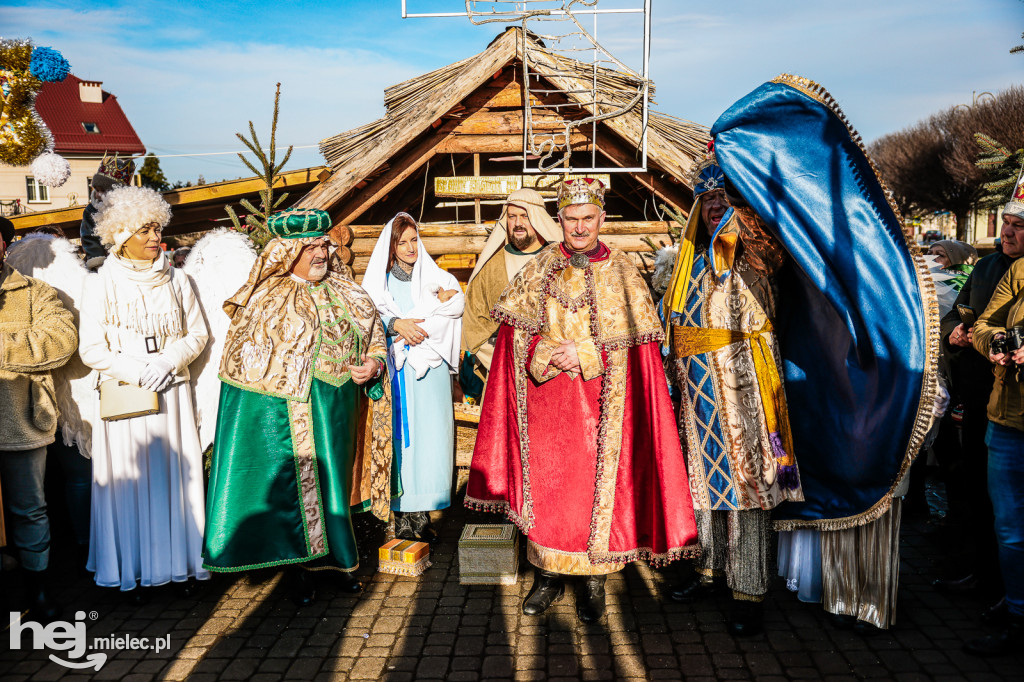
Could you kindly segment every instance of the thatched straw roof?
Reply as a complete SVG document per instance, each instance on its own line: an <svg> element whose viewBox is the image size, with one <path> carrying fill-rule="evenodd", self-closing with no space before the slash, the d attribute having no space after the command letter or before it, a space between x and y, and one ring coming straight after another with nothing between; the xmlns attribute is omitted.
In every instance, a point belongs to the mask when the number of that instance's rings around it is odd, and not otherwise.
<svg viewBox="0 0 1024 682"><path fill-rule="evenodd" d="M523 34L519 28L505 31L479 54L388 88L385 93L386 114L382 119L320 141L320 149L335 175L311 192L303 201L304 205L327 208L397 153L507 64L523 59ZM648 164L666 172L688 187L690 173L696 159L703 154L710 133L705 126L651 110L648 131ZM531 72L542 72L548 80L582 108L594 115L593 105L576 91L589 90L593 66L569 59L545 49L537 42L532 42L529 53L538 63L529 65ZM639 147L642 128L641 107L638 103L630 112L601 122L633 148ZM630 102L625 92L637 84L629 75L602 67L597 75L601 91L609 93L608 105L619 105Z"/></svg>

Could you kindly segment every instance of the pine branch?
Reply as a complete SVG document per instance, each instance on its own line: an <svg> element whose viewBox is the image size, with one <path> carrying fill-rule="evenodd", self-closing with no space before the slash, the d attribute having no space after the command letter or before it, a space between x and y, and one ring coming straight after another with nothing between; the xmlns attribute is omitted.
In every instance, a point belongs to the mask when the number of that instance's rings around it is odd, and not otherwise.
<svg viewBox="0 0 1024 682"><path fill-rule="evenodd" d="M257 214L260 212L252 204L248 199L242 198L239 203L251 214Z"/></svg>
<svg viewBox="0 0 1024 682"><path fill-rule="evenodd" d="M225 206L225 209L228 214L230 219L232 223L232 228L236 231L243 232L242 226L236 213L230 204Z"/></svg>
<svg viewBox="0 0 1024 682"><path fill-rule="evenodd" d="M243 162L250 170L255 176L262 177L261 171L254 166L242 153L238 153L238 156Z"/></svg>

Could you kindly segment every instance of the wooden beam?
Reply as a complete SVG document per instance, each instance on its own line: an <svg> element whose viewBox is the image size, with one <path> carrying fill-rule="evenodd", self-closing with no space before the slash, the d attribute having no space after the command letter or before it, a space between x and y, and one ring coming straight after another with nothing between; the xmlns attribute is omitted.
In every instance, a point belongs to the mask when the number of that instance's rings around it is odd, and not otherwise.
<svg viewBox="0 0 1024 682"><path fill-rule="evenodd" d="M510 82L502 86L496 87L490 84L477 89L463 101L468 109L487 109L520 108L524 106L524 91L520 82ZM544 104L539 98L531 93L531 105L536 106Z"/></svg>
<svg viewBox="0 0 1024 682"><path fill-rule="evenodd" d="M602 235L631 235L668 234L670 227L677 229L682 227L673 221L606 221L601 230ZM487 224L421 224L419 231L421 237L487 236L494 223ZM348 226L354 239L377 239L383 230L382 225L352 224Z"/></svg>
<svg viewBox="0 0 1024 682"><path fill-rule="evenodd" d="M522 135L524 130L524 114L520 111L504 111L498 112L478 111L460 121L453 131L457 134L515 134ZM547 113L535 112L532 118L534 131L562 131L568 119ZM590 125L579 128L579 132L590 136ZM584 112L578 112L583 118Z"/></svg>
<svg viewBox="0 0 1024 682"><path fill-rule="evenodd" d="M405 153L398 159L390 163L391 168L345 203L334 218L334 225L346 225L351 223L375 203L390 192L394 188L414 173L425 163L439 153L439 149L448 138L449 132L440 132L426 136L424 140Z"/></svg>
<svg viewBox="0 0 1024 682"><path fill-rule="evenodd" d="M207 185L174 189L162 193L163 198L172 206L182 207L207 202L222 202L220 205L236 201L242 197L254 194L266 186L261 178L243 178ZM51 224L57 225L68 231L72 225L76 230L81 221L85 205L26 214L10 217L18 234L26 232L36 227ZM322 166L283 172L275 184L275 188L287 188L315 183L319 174L324 170ZM175 225L175 216L172 216L171 226Z"/></svg>
<svg viewBox="0 0 1024 682"><path fill-rule="evenodd" d="M523 139L522 134L510 135L452 135L437 147L437 153L511 153L516 152L521 153L523 148ZM574 132L569 139L573 151L590 151L590 137Z"/></svg>

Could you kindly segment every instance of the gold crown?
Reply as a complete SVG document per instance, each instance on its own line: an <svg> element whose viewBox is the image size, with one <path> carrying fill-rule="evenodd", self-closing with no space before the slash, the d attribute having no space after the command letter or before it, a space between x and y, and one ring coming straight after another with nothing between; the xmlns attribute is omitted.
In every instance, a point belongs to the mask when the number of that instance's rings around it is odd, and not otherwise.
<svg viewBox="0 0 1024 682"><path fill-rule="evenodd" d="M558 190L557 206L559 211L570 205L581 204L595 204L603 210L605 203L604 195L606 188L603 182L599 179L586 177L567 180L559 183Z"/></svg>

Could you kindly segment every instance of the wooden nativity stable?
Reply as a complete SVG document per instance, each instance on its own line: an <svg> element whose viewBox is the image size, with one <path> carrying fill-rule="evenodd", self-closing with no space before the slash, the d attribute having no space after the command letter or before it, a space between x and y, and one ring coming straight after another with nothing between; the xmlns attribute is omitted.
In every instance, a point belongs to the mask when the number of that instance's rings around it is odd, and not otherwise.
<svg viewBox="0 0 1024 682"><path fill-rule="evenodd" d="M566 120L583 120L595 113L589 89L595 78L593 67L553 53L519 28L509 28L477 55L391 87L385 91L386 114L382 119L322 141L320 145L331 175L311 189L296 205L327 210L334 220L333 239L344 247L342 254L359 281L383 225L401 210L409 213L421 223L421 238L428 253L465 282L508 193L523 186L537 187L555 209L553 186L559 175L523 174L523 147L526 91L523 87L523 55L527 40L531 60L540 60L547 78L537 79L538 63L530 69L532 102L549 106L532 109L533 129L562 130ZM610 186L607 195L607 219L601 238L610 245L632 253L641 269L650 269L654 255L650 244L668 244L670 226L659 207L665 203L687 216L693 200L689 179L692 167L705 150L709 132L702 126L652 111L649 115L647 172L610 173L601 176ZM596 136L589 123L574 130L569 140L574 167L625 168L638 167L643 111L638 102L628 113L597 122ZM628 75L600 68L596 79L614 103L616 85Z"/></svg>

